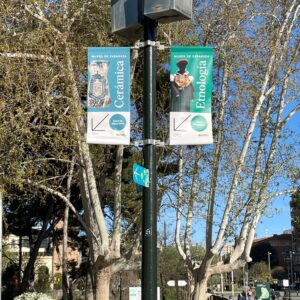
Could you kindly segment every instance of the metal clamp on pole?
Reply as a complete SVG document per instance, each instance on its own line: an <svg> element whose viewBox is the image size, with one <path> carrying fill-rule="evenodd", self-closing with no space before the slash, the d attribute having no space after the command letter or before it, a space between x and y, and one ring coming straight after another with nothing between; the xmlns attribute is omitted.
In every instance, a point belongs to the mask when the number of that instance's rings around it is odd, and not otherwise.
<svg viewBox="0 0 300 300"><path fill-rule="evenodd" d="M165 142L159 141L160 140L151 139L148 139L140 141L136 141L132 144L137 147L141 146L150 145L155 145L160 147L164 147L165 146Z"/></svg>
<svg viewBox="0 0 300 300"><path fill-rule="evenodd" d="M133 49L137 49L135 50L146 47L147 46L156 46L156 42L154 41L148 40L146 41L134 43L136 44L132 47L130 48Z"/></svg>
<svg viewBox="0 0 300 300"><path fill-rule="evenodd" d="M156 46L158 50L163 50L171 48L169 47L171 46L166 46L159 43L161 42L157 41L156 44Z"/></svg>
<svg viewBox="0 0 300 300"><path fill-rule="evenodd" d="M166 144L163 142L158 140L152 139L147 139L143 141L143 145L150 145L150 144L158 146L163 146Z"/></svg>
<svg viewBox="0 0 300 300"><path fill-rule="evenodd" d="M148 41L138 42L132 47L131 48L131 49L136 50L140 49L141 48L145 48L143 47L150 46L157 47L158 50L164 50L169 48L170 47L160 44L160 42L159 41L155 41L147 40Z"/></svg>

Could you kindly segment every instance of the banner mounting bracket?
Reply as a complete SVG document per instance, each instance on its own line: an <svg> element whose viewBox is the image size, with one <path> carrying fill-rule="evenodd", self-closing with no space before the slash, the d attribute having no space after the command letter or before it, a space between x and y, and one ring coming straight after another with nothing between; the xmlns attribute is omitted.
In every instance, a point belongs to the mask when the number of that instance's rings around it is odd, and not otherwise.
<svg viewBox="0 0 300 300"><path fill-rule="evenodd" d="M165 142L153 139L144 139L146 140L138 141L133 142L133 145L137 147L141 146L150 145L155 145L160 147L164 147L165 146Z"/></svg>
<svg viewBox="0 0 300 300"><path fill-rule="evenodd" d="M139 50L141 48L145 48L143 47L150 46L157 47L158 50L164 50L169 48L171 47L163 45L158 41L154 41L148 40L146 41L134 43L136 44L132 47L130 48L133 50Z"/></svg>

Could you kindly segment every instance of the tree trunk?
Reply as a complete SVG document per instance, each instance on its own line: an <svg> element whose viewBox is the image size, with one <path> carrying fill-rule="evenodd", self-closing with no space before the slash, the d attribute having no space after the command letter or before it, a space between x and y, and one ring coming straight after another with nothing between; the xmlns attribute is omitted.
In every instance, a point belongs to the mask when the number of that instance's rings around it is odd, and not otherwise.
<svg viewBox="0 0 300 300"><path fill-rule="evenodd" d="M208 279L208 278L201 276L197 276L195 284L195 287L193 295L192 300L204 300L208 299L207 287ZM199 277L200 281L197 280Z"/></svg>
<svg viewBox="0 0 300 300"><path fill-rule="evenodd" d="M187 299L191 299L195 288L194 284L194 280L193 275L190 269L188 268L187 267L188 283L188 292Z"/></svg>
<svg viewBox="0 0 300 300"><path fill-rule="evenodd" d="M88 300L94 300L94 283L93 276L90 264L88 261L88 267L86 279L85 292L85 299Z"/></svg>
<svg viewBox="0 0 300 300"><path fill-rule="evenodd" d="M62 273L63 293L63 299L66 300L72 299L70 292L69 280L68 275L68 225L69 211L69 207L66 205L64 213L63 235L63 246L62 265Z"/></svg>
<svg viewBox="0 0 300 300"><path fill-rule="evenodd" d="M23 245L22 244L22 237L23 239L22 229L19 237L19 258L18 273L18 277L19 283L21 282L22 274L22 263L23 259L22 250Z"/></svg>
<svg viewBox="0 0 300 300"><path fill-rule="evenodd" d="M194 290L192 299L195 300L206 300L208 299L208 295L207 290L208 281L211 275L210 271L209 271L213 257L213 256L209 255L209 256L204 258L200 267L192 271L194 279Z"/></svg>
<svg viewBox="0 0 300 300"><path fill-rule="evenodd" d="M96 300L109 300L110 292L110 282L112 274L111 272L111 268L110 267L106 267L98 271L98 275L97 273L96 292Z"/></svg>
<svg viewBox="0 0 300 300"><path fill-rule="evenodd" d="M38 251L40 247L42 242L46 236L48 224L52 216L53 208L53 202L52 198L48 206L48 210L47 214L44 219L42 227L38 234L37 240L34 244L33 248L30 249L30 256L27 264L25 268L21 284L20 290L22 293L26 291L29 288L31 279L31 274L33 274L34 270L34 266L38 256Z"/></svg>

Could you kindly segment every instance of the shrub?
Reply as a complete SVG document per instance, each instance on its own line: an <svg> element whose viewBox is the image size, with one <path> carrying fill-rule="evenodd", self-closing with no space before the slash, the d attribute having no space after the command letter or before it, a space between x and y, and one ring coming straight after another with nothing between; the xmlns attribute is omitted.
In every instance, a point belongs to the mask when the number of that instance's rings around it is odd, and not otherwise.
<svg viewBox="0 0 300 300"><path fill-rule="evenodd" d="M62 287L62 274L60 273L56 273L54 276L53 280L54 288L55 289L61 289Z"/></svg>
<svg viewBox="0 0 300 300"><path fill-rule="evenodd" d="M34 285L35 288L37 292L42 292L49 291L50 289L50 283L49 281L50 277L48 268L45 266L40 266L38 270L38 278Z"/></svg>
<svg viewBox="0 0 300 300"><path fill-rule="evenodd" d="M17 297L14 298L14 300L56 300L50 296L46 294L34 292L29 292L31 293L26 293L22 294Z"/></svg>

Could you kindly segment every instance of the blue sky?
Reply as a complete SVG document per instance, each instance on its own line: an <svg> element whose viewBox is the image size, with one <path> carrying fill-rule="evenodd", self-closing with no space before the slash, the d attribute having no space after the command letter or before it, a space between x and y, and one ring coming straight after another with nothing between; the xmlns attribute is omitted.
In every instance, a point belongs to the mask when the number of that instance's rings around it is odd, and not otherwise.
<svg viewBox="0 0 300 300"><path fill-rule="evenodd" d="M273 214L268 217L262 217L261 221L257 227L257 237L271 236L275 234L279 234L286 230L290 230L291 228L290 206L289 203L292 195L287 195L282 197L277 198L272 201L272 206L273 210L278 209L278 212ZM300 134L300 112L298 111L293 117L290 121L289 127L295 131ZM299 145L299 139L293 141Z"/></svg>
<svg viewBox="0 0 300 300"><path fill-rule="evenodd" d="M262 217L261 222L258 224L256 232L258 237L272 236L272 235L281 233L285 230L290 230L291 228L290 202L291 195L285 195L287 196L277 198L273 200L272 205L273 210L278 209L278 212L268 217ZM300 112L298 111L289 122L289 128L300 134ZM297 143L300 147L300 139L298 136L298 139L293 142Z"/></svg>
<svg viewBox="0 0 300 300"><path fill-rule="evenodd" d="M267 210L266 215L262 217L257 227L256 234L256 238L271 236L275 234L279 234L283 233L283 231L292 229L291 228L290 205L291 195L287 193L287 195L276 198L271 201L270 206ZM161 216L159 225L158 226L161 234L163 234L163 222L166 221L168 228L168 242L173 244L173 239L175 219L175 214L173 210L167 218L164 218L168 212L164 211ZM196 225L192 228L196 231L192 238L195 243L204 243L204 231L199 226ZM298 112L290 121L289 127L295 131L300 134L300 112ZM300 138L296 138L298 140L292 141L300 146ZM291 188L288 185L287 188Z"/></svg>
<svg viewBox="0 0 300 300"><path fill-rule="evenodd" d="M283 197L275 199L273 202L272 208L274 209L278 209L278 213L274 213L270 216L269 217L265 216L261 218L261 222L258 224L257 229L257 237L262 237L271 236L275 234L280 234L285 230L290 230L291 228L290 207L289 203L290 199L290 195Z"/></svg>

